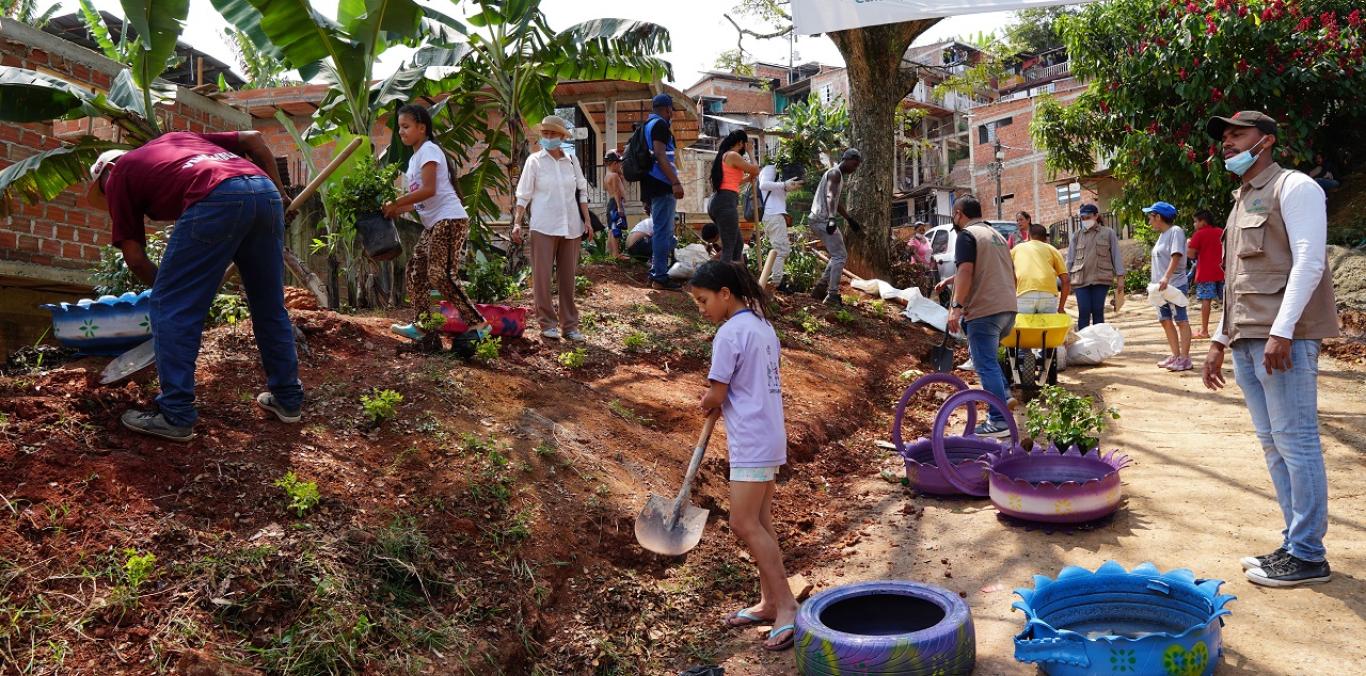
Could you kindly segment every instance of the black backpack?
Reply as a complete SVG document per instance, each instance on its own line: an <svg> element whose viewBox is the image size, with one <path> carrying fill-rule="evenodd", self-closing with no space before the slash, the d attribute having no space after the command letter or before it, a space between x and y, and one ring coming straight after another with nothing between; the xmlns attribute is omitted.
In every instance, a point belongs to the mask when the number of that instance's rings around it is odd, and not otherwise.
<svg viewBox="0 0 1366 676"><path fill-rule="evenodd" d="M654 167L655 161L652 144L645 133L650 129L650 123L656 120L650 120L636 128L633 132L626 146L622 169L624 177L631 182L639 182L647 176Z"/></svg>

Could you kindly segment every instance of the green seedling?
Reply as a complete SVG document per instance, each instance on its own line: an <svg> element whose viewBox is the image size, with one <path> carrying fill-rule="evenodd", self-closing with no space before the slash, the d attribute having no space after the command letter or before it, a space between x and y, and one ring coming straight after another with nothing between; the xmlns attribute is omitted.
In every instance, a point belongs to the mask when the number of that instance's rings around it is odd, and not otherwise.
<svg viewBox="0 0 1366 676"><path fill-rule="evenodd" d="M805 333L811 334L816 333L820 330L820 323L806 308L802 308L795 314L794 319Z"/></svg>
<svg viewBox="0 0 1366 676"><path fill-rule="evenodd" d="M155 573L156 556L150 552L143 554L132 548L127 548L123 550L125 558L123 565L123 572L127 587L134 591L142 587L151 577Z"/></svg>
<svg viewBox="0 0 1366 676"><path fill-rule="evenodd" d="M587 363L587 351L583 348L577 348L560 354L558 358L559 363L567 368L574 369L582 368Z"/></svg>
<svg viewBox="0 0 1366 676"><path fill-rule="evenodd" d="M438 331L445 326L446 321L446 317L438 312L427 311L421 314L417 323L418 327L425 332L431 332Z"/></svg>
<svg viewBox="0 0 1366 676"><path fill-rule="evenodd" d="M490 363L495 361L500 358L501 342L501 337L489 336L482 339L477 343L475 351L475 358L480 361L486 363Z"/></svg>
<svg viewBox="0 0 1366 676"><path fill-rule="evenodd" d="M592 286L592 282L588 277L581 275L575 276L575 290L576 294L583 294Z"/></svg>
<svg viewBox="0 0 1366 676"><path fill-rule="evenodd" d="M403 402L403 396L394 390L375 388L370 395L362 395L361 399L362 407L373 423L377 424L394 417L398 405Z"/></svg>
<svg viewBox="0 0 1366 676"><path fill-rule="evenodd" d="M320 502L320 496L316 482L300 480L292 470L273 484L283 490L290 501L288 507L296 512L296 516L302 516Z"/></svg>
<svg viewBox="0 0 1366 676"><path fill-rule="evenodd" d="M886 306L886 302L881 299L876 299L868 303L869 310L873 313L879 315L885 314Z"/></svg>
<svg viewBox="0 0 1366 676"><path fill-rule="evenodd" d="M843 324L853 324L856 320L855 316L849 309L840 309L834 313L833 317L836 322Z"/></svg>
<svg viewBox="0 0 1366 676"><path fill-rule="evenodd" d="M645 417L635 412L624 405L618 400L613 399L607 404L610 411L625 420L632 423L643 426L650 426L653 422L652 418Z"/></svg>
<svg viewBox="0 0 1366 676"><path fill-rule="evenodd" d="M631 351L638 351L644 348L648 342L648 335L642 332L637 331L629 334L625 337L623 343L626 350Z"/></svg>

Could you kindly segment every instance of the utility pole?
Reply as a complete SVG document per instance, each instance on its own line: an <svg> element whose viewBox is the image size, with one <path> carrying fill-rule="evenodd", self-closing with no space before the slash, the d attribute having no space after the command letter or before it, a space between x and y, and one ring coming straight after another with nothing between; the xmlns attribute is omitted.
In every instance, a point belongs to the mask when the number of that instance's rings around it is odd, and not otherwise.
<svg viewBox="0 0 1366 676"><path fill-rule="evenodd" d="M1003 220L1002 187L1002 178L1004 166L1004 152L1003 147L998 135L995 144L995 161L992 166L996 181L996 212L997 220Z"/></svg>

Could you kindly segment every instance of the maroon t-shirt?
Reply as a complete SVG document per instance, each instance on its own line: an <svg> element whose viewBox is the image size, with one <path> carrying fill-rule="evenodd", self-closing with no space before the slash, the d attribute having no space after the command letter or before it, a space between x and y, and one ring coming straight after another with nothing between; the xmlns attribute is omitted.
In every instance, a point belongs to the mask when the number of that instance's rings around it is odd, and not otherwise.
<svg viewBox="0 0 1366 676"><path fill-rule="evenodd" d="M174 132L165 134L118 158L105 182L105 193L112 222L112 241L115 246L127 239L145 244L144 218L160 221L175 221L188 208L209 194L224 180L240 176L266 176L264 170L238 155L242 152L238 131L213 133Z"/></svg>
<svg viewBox="0 0 1366 676"><path fill-rule="evenodd" d="M1222 240L1223 228L1211 226L1197 229L1190 239L1189 247L1195 251L1197 259L1195 277L1195 283L1224 281Z"/></svg>

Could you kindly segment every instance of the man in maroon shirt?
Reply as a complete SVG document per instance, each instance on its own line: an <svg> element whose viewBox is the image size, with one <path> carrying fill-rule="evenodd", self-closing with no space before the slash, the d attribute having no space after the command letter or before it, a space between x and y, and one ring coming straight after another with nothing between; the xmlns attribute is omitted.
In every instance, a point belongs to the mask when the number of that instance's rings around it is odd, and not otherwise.
<svg viewBox="0 0 1366 676"><path fill-rule="evenodd" d="M121 249L130 271L152 288L151 319L161 395L156 399L158 411L129 410L120 418L123 425L135 431L176 441L190 441L197 416L194 404L194 372L205 319L229 264L236 263L253 320L253 329L270 390L257 396L257 404L287 423L299 422L303 397L292 329L283 301L283 246L284 218L281 186L275 160L258 131L201 134L186 132L167 133L132 151L107 151L91 167L92 178L87 195L93 204L106 207L112 220L112 243ZM159 269L146 257L144 219L175 222Z"/></svg>

